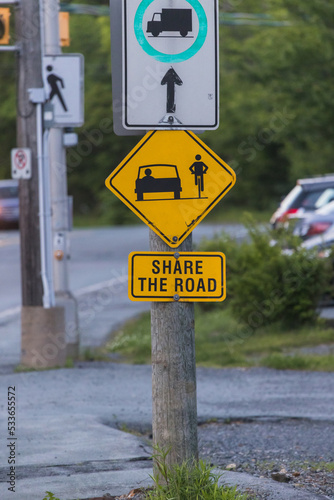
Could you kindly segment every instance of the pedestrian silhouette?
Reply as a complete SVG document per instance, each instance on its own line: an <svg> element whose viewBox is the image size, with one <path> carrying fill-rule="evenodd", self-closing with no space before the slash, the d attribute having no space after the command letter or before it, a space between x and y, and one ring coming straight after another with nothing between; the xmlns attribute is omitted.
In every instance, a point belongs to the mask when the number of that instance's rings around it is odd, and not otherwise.
<svg viewBox="0 0 334 500"><path fill-rule="evenodd" d="M56 75L52 73L50 73L47 78L47 80L51 88L51 90L48 101L52 100L54 96L57 96L65 112L69 111L68 110L64 100L61 92L60 87L64 89L65 88L64 84L63 79ZM49 65L46 68L49 73L53 70L53 66Z"/></svg>
<svg viewBox="0 0 334 500"><path fill-rule="evenodd" d="M204 175L207 171L208 170L208 166L206 166L204 162L201 161L201 154L200 156L199 154L195 156L196 161L191 165L189 169L191 172L195 177L195 183L196 187L198 184L199 199L201 196L201 191L204 191Z"/></svg>

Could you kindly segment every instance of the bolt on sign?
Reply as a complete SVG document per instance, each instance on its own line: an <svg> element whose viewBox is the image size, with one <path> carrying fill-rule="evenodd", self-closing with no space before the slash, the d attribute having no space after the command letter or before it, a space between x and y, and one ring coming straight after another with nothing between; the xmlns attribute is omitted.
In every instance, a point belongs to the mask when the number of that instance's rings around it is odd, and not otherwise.
<svg viewBox="0 0 334 500"><path fill-rule="evenodd" d="M142 220L171 247L178 247L198 224L221 199L225 196L235 183L235 173L228 165L211 150L194 134L189 131L153 131L147 133L139 143L110 175L106 180L106 186L115 194Z"/></svg>
<svg viewBox="0 0 334 500"><path fill-rule="evenodd" d="M223 301L226 296L225 276L226 272L225 255L219 252L132 252L129 256L129 279L128 288L129 298L133 301L178 301L182 302L197 301L203 302L208 301Z"/></svg>

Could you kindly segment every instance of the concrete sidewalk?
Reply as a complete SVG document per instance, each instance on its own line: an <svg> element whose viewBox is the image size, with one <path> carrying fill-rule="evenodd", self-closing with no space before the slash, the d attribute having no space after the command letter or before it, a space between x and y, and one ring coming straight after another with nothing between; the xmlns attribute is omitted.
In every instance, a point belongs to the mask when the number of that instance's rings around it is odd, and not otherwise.
<svg viewBox="0 0 334 500"><path fill-rule="evenodd" d="M1 404L1 427L2 445L0 451L0 499L5 500L43 500L46 491L51 491L62 500L69 500L99 497L107 493L114 495L126 494L133 488L151 485L152 463L150 459L151 449L144 437L138 437L123 430L130 429L149 431L151 427L151 366L136 366L108 363L79 363L77 368L24 373L3 373L0 377L2 399ZM334 399L332 389L334 385L334 373L281 372L267 369L233 370L217 370L200 368L197 372L198 394L198 417L200 422L215 418L304 418L329 421L334 421ZM303 500L321 498L279 483L233 472L224 474L224 479L230 484L248 485L260 482L259 487L268 490L268 499L286 499ZM7 387L15 387L16 401L16 421L15 440L8 435ZM8 490L10 443L15 457L15 493Z"/></svg>

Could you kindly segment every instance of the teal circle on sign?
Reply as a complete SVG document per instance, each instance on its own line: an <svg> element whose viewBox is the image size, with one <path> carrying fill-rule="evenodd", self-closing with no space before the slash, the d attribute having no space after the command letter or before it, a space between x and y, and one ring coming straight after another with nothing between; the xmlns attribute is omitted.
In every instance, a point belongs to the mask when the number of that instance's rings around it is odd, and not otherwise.
<svg viewBox="0 0 334 500"><path fill-rule="evenodd" d="M170 63L174 63L186 61L192 57L200 50L204 43L207 36L207 20L205 12L198 0L186 0L194 9L197 15L199 23L199 31L196 39L192 45L186 50L177 54L168 54L158 51L149 44L144 34L142 26L144 13L148 7L154 0L142 0L136 12L134 22L134 30L138 42L146 53L161 62Z"/></svg>

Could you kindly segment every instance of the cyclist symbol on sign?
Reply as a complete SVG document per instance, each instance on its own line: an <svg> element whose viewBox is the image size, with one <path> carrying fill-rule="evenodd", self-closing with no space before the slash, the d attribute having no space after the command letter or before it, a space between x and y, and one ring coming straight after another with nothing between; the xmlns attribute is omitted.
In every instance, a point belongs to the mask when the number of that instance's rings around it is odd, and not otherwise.
<svg viewBox="0 0 334 500"><path fill-rule="evenodd" d="M189 169L191 172L195 177L195 185L198 186L198 197L201 198L201 194L204 190L204 175L207 171L208 170L208 166L206 166L204 162L201 161L201 154L200 156L199 154L195 156L196 161L191 165Z"/></svg>

